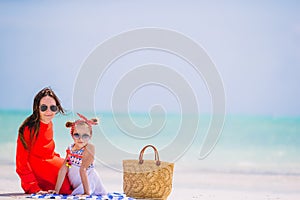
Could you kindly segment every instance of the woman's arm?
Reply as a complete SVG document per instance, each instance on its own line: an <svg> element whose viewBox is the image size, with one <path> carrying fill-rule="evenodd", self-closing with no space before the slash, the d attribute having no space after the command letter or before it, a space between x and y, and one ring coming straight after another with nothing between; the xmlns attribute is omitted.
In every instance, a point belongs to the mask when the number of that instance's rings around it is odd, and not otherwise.
<svg viewBox="0 0 300 200"><path fill-rule="evenodd" d="M55 188L55 192L58 194L61 188L66 175L68 171L68 166L67 168L66 163L67 157L66 157L58 173L58 175Z"/></svg>
<svg viewBox="0 0 300 200"><path fill-rule="evenodd" d="M94 145L90 144L88 144L85 149L83 153L82 162L80 169L80 173L82 184L83 184L84 194L90 195L90 189L88 180L87 171L88 167L92 164L94 160L94 156L95 150Z"/></svg>
<svg viewBox="0 0 300 200"><path fill-rule="evenodd" d="M16 158L16 171L19 176L21 180L21 185L25 193L36 193L40 191L41 190L36 179L34 174L33 173L30 165L28 161L29 155L29 153L27 149L25 149L19 137L18 137L17 141ZM27 127L24 130L24 138L29 147L30 142L29 137L30 133Z"/></svg>

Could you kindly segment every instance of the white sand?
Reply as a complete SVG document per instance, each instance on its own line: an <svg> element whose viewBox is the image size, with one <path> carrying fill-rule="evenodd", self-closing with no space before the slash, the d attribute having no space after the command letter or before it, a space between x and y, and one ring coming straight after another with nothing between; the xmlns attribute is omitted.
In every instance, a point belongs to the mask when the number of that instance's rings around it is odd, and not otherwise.
<svg viewBox="0 0 300 200"><path fill-rule="evenodd" d="M216 172L214 173L210 172L185 170L183 167L178 166L175 170L173 182L173 190L168 199L173 200L205 199L210 200L248 200L300 200L300 176L269 175L237 174L239 173L233 174ZM0 199L13 199L11 198L25 199L21 188L19 179L15 171L15 165L3 165L2 163L0 173L1 180L0 183ZM115 191L122 192L122 173L114 171L102 166L97 168L97 170L102 178L103 181L109 191Z"/></svg>

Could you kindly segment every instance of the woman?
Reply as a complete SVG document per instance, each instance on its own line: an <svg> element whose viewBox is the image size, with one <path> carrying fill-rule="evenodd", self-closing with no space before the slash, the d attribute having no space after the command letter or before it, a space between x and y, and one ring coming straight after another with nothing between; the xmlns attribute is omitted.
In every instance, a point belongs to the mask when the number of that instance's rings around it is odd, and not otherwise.
<svg viewBox="0 0 300 200"><path fill-rule="evenodd" d="M16 171L21 179L21 185L25 193L43 193L43 191L54 190L58 173L58 172L64 161L64 159L59 157L61 156L54 152L55 146L53 138L53 129L52 120L57 112L64 114L65 112L60 103L58 98L50 88L44 88L35 96L33 104L33 112L22 124L19 129L17 142L16 159ZM63 194L68 194L72 193L71 187L68 178L65 178L64 182L60 191Z"/></svg>

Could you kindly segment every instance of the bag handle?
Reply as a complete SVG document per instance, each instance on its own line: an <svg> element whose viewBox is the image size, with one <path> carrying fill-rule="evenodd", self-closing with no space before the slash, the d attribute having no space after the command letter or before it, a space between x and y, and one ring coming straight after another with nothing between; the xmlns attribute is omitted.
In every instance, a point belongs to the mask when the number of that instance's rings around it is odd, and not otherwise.
<svg viewBox="0 0 300 200"><path fill-rule="evenodd" d="M157 149L152 145L146 145L141 151L139 157L139 164L143 164L143 160L144 162L143 157L144 152L148 147L152 147L155 153L156 166L157 165L158 167L161 163L159 159L159 157Z"/></svg>

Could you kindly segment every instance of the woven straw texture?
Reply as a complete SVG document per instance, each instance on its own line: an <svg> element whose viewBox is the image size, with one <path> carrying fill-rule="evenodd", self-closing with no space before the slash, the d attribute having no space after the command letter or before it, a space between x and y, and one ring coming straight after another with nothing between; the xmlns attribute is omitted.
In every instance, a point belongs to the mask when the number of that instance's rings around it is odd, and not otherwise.
<svg viewBox="0 0 300 200"><path fill-rule="evenodd" d="M143 160L143 164L140 164L139 160L123 160L123 189L125 194L132 197L136 198L145 199L166 199L171 192L172 188L172 184L174 165L173 163L164 162L160 161L160 165L157 165L157 161L153 160Z"/></svg>

